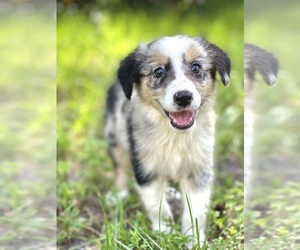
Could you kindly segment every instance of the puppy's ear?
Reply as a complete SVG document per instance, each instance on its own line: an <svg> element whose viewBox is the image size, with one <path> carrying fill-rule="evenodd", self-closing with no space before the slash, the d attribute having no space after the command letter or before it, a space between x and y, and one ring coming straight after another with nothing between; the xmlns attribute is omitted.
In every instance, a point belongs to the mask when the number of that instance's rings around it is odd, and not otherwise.
<svg viewBox="0 0 300 250"><path fill-rule="evenodd" d="M231 65L230 60L225 52L215 45L210 43L203 38L199 37L195 38L208 54L212 61L212 63L214 67L212 72L214 78L215 71L217 71L224 85L224 86L228 86L230 82L230 75Z"/></svg>
<svg viewBox="0 0 300 250"><path fill-rule="evenodd" d="M231 65L230 60L225 52L220 49L220 48L213 44L208 44L209 54L211 57L213 61L215 68L219 74L220 77L224 85L224 86L228 86L230 82L230 75Z"/></svg>
<svg viewBox="0 0 300 250"><path fill-rule="evenodd" d="M270 86L272 86L276 84L277 80L278 68L279 68L278 61L272 54L263 49L251 44L245 44L244 50L245 60L245 71L252 75L253 78L255 73L253 72L258 71L266 83Z"/></svg>
<svg viewBox="0 0 300 250"><path fill-rule="evenodd" d="M129 99L131 98L133 87L133 85L137 77L137 73L138 73L136 66L136 52L132 52L134 53L129 54L126 58L122 60L120 66L118 70L118 78L126 97Z"/></svg>
<svg viewBox="0 0 300 250"><path fill-rule="evenodd" d="M141 57L141 47L145 45L139 45L137 49L133 52L129 54L126 58L121 61L120 66L118 70L118 78L120 83L127 98L130 99L132 94L133 88L133 84L135 83L139 83L140 81L139 77L140 77L139 73L143 60L139 57Z"/></svg>

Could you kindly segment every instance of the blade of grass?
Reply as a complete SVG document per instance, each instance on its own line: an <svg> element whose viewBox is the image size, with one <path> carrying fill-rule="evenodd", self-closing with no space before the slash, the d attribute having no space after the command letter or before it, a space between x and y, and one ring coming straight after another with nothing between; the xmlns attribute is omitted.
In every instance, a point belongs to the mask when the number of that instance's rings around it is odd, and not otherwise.
<svg viewBox="0 0 300 250"><path fill-rule="evenodd" d="M123 248L124 246L124 249L128 250L132 250L132 249L128 247L121 242L116 239L113 241L115 242L122 246ZM113 248L116 249L118 248Z"/></svg>
<svg viewBox="0 0 300 250"><path fill-rule="evenodd" d="M201 248L200 247L200 236L199 231L198 220L199 219L195 218L196 229L197 243L197 249Z"/></svg>
<svg viewBox="0 0 300 250"><path fill-rule="evenodd" d="M152 242L155 246L159 248L159 250L163 250L158 244L158 243L153 240L143 229L140 229L141 232ZM144 239L141 233L139 232L137 233L141 236L140 237Z"/></svg>
<svg viewBox="0 0 300 250"><path fill-rule="evenodd" d="M185 193L186 199L188 206L190 218L192 231L192 235L194 236L194 223L192 211L191 204L188 196L187 193Z"/></svg>

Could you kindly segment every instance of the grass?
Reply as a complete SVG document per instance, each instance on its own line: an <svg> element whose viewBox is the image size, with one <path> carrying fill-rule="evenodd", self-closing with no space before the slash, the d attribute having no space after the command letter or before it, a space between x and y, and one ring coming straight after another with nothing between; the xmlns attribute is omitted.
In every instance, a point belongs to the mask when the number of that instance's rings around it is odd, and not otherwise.
<svg viewBox="0 0 300 250"><path fill-rule="evenodd" d="M64 227L65 233L69 232L71 237L71 242L67 246L66 235L62 234L65 245L60 245L61 249L69 248L74 249L80 249L83 247L92 246L96 249L100 247L103 249L117 249L122 246L122 249L183 249L188 239L180 233L179 223L172 225L173 233L169 235L151 231L149 227L149 222L146 216L136 195L131 195L126 202L119 202L116 206L106 205L104 199L100 200L101 206L102 217L100 221L95 218L86 219L88 218L79 215L80 211L74 208L68 210L63 218L64 226L59 220L59 225ZM242 185L237 183L234 187L218 200L213 205L216 210L209 213L209 224L213 226L208 229L208 235L213 239L210 241L211 249L243 249L243 203L236 206L236 200L243 198L241 192ZM97 222L102 224L102 229L92 224ZM196 245L193 249L199 249ZM223 216L219 213L226 213ZM229 204L224 204L225 200ZM65 223L70 221L70 225ZM90 203L89 207L93 207ZM220 190L215 191L220 193ZM88 206L86 203L85 208Z"/></svg>
<svg viewBox="0 0 300 250"><path fill-rule="evenodd" d="M235 8L236 20L232 19L232 13L228 8L219 13L207 14L201 19L196 12L185 16L185 22L180 21L180 12L171 12L166 15L157 14L154 18L144 11L119 13L101 12L99 22L93 24L87 16L80 12L73 15L65 13L58 17L57 36L57 53L58 73L57 77L58 105L57 128L58 142L57 188L58 233L57 238L59 249L78 249L89 246L98 249L183 249L188 239L180 233L178 218L173 226L173 234L167 235L150 231L148 220L131 182L129 187L130 195L126 200L112 207L106 199L106 193L113 189L113 169L112 162L107 153L107 144L103 137L103 114L107 87L114 81L119 61L131 51L140 41L148 42L162 35L174 35L180 33L186 33L192 36L202 34L228 52L232 62L232 71L231 86L225 89L218 79L217 97L219 101L216 108L219 115L217 127L216 165L226 169L227 159L233 159L241 167L243 156L242 146L243 142L243 65L239 62L243 60L243 44L242 5ZM222 176L217 167L218 177L211 209L209 213L208 238L212 249L243 249L243 184L226 171ZM196 245L193 249L200 249Z"/></svg>

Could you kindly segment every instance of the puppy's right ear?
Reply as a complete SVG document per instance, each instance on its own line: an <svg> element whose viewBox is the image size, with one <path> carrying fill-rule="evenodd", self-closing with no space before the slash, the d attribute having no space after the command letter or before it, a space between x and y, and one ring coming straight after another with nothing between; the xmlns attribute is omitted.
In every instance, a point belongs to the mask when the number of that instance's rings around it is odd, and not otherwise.
<svg viewBox="0 0 300 250"><path fill-rule="evenodd" d="M253 75L255 71L258 71L266 83L270 86L275 85L277 80L278 68L279 68L278 61L272 54L265 50L257 46L250 44L245 44L244 50L245 58L245 69Z"/></svg>
<svg viewBox="0 0 300 250"><path fill-rule="evenodd" d="M139 57L140 45L135 51L129 54L126 58L121 61L120 66L118 70L118 78L127 99L130 99L132 94L133 88L133 84L135 83L139 83L140 81L139 79L140 73L139 73L142 62L138 57Z"/></svg>
<svg viewBox="0 0 300 250"><path fill-rule="evenodd" d="M204 38L199 37L195 39L207 51L210 58L211 58L213 66L213 70L212 72L214 78L215 74L215 70L216 71L218 72L222 82L224 86L228 86L230 81L230 75L231 65L230 60L225 52L215 45L205 40Z"/></svg>

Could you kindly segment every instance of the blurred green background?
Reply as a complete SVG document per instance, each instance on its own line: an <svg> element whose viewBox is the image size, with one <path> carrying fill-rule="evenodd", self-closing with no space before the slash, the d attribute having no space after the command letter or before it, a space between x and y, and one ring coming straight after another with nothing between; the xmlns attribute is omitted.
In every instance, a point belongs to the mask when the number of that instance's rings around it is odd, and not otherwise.
<svg viewBox="0 0 300 250"><path fill-rule="evenodd" d="M245 240L249 249L300 249L299 237L300 233L300 207L299 202L300 179L299 175L300 149L300 85L298 73L299 71L300 59L297 47L300 41L299 25L300 21L300 8L299 1L295 0L282 1L278 0L245 0L245 25L244 30L245 42L254 44L268 50L278 59L279 69L277 85L273 87L267 86L258 74L255 86L254 104L255 118L252 172L253 176L252 185L248 188L252 195L245 212L250 215L245 220Z"/></svg>
<svg viewBox="0 0 300 250"><path fill-rule="evenodd" d="M230 1L183 1L173 0L156 2L152 1L65 1L58 2L57 34L57 156L58 160L57 171L58 241L61 250L79 244L99 244L104 250L109 238L105 227L117 225L111 221L116 211L105 204L105 195L113 186L113 166L107 152L107 144L103 137L103 125L104 107L107 89L115 80L119 62L141 42L149 42L162 36L170 36L178 34L186 34L190 36L202 36L226 51L231 60L232 66L230 87L224 88L218 77L216 110L218 115L215 154L215 164L218 178L213 204L214 210L211 216L214 224L211 228L209 239L217 246L225 246L229 249L242 249L243 195L243 185L236 178L241 178L243 170L243 20L243 1L234 0ZM125 205L124 211L137 211L142 209L139 201L134 194ZM130 241L131 237L122 231L117 238L123 242ZM223 240L229 235L233 241ZM136 212L132 215L136 219L133 223L137 223Z"/></svg>
<svg viewBox="0 0 300 250"><path fill-rule="evenodd" d="M1 56L0 79L0 101L1 105L0 122L0 249L50 249L56 246L56 136L55 122L56 114L56 28L54 16L55 5L41 4L40 8L30 3L15 3L2 1L0 5L1 12L0 21L1 26L0 33L0 52ZM42 8L47 5L47 10Z"/></svg>

